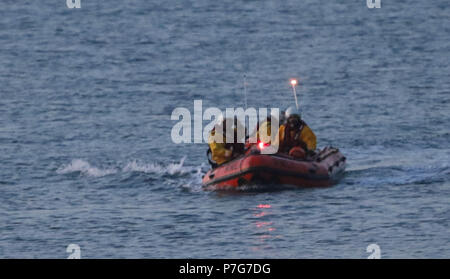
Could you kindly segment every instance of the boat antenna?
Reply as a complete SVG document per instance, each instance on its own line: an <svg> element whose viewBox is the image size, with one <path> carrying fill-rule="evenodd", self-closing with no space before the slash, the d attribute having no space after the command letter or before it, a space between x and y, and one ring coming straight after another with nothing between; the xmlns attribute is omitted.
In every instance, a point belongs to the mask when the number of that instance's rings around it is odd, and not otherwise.
<svg viewBox="0 0 450 279"><path fill-rule="evenodd" d="M247 81L247 77L245 73L243 76L244 98L245 110L246 111L247 109L247 85L248 87ZM245 129L245 138L247 139L249 136L249 130L246 128ZM244 124L245 128L246 126L247 128L246 122Z"/></svg>
<svg viewBox="0 0 450 279"><path fill-rule="evenodd" d="M297 110L298 108L299 110L299 106L296 92L296 88L295 88L298 83L297 79L291 79L290 83L291 83L292 88L295 100Z"/></svg>
<svg viewBox="0 0 450 279"><path fill-rule="evenodd" d="M245 106L245 110L247 110L247 84L248 86L247 82L246 75L245 73L243 77L244 81L244 96Z"/></svg>

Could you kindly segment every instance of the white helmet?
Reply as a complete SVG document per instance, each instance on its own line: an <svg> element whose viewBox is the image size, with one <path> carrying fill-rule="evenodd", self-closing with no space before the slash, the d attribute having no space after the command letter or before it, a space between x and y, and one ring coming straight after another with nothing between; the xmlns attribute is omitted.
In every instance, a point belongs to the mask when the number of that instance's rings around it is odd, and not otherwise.
<svg viewBox="0 0 450 279"><path fill-rule="evenodd" d="M301 117L301 111L295 107L293 106L292 106L288 108L285 113L285 118L286 120L290 118L291 117L297 117L300 121Z"/></svg>

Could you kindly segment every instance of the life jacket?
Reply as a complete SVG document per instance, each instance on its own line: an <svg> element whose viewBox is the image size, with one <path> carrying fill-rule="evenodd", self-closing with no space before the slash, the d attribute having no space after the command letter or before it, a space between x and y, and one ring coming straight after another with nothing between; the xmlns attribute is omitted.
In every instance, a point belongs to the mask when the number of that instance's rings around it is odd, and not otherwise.
<svg viewBox="0 0 450 279"><path fill-rule="evenodd" d="M244 153L245 143L237 143L237 136L235 132L234 143L226 143L226 137L222 135L223 139L223 143L219 143L214 141L214 137L216 132L214 128L210 133L209 144L209 148L207 152L208 161L214 168L214 164L219 165L227 162L237 155ZM227 156L226 153L231 151L232 148L232 152L230 156ZM211 160L209 159L209 155L211 155Z"/></svg>
<svg viewBox="0 0 450 279"><path fill-rule="evenodd" d="M209 158L209 153L211 153L211 157L212 161L210 162L212 166L214 164L219 165L229 161L230 157L226 156L226 152L228 151L226 147L226 143L222 143L216 142L214 137L215 137L216 132L214 128L210 133L209 140L208 139L209 146L209 150L211 151L207 151L207 155ZM224 135L219 135L223 137L223 141L225 141L225 137L222 136Z"/></svg>
<svg viewBox="0 0 450 279"><path fill-rule="evenodd" d="M304 149L307 150L307 146L306 145L301 139L301 133L303 129L306 124L302 121L301 120L300 127L298 128L293 129L288 125L284 125L284 132L282 146L281 148L282 152L289 152L289 150L293 147L299 146ZM291 132L294 132L294 137L291 137Z"/></svg>

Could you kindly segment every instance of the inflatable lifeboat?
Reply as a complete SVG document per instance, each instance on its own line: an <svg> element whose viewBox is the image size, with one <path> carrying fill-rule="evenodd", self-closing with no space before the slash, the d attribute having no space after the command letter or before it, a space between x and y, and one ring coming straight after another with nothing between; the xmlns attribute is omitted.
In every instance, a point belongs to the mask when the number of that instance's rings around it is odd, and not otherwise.
<svg viewBox="0 0 450 279"><path fill-rule="evenodd" d="M236 189L245 185L291 185L305 187L323 187L330 186L338 180L344 172L346 163L346 159L338 149L331 147L326 147L309 158L301 159L296 158L283 154L278 154L264 155L254 150L249 151L244 155L210 170L204 176L202 182L204 188L209 190Z"/></svg>

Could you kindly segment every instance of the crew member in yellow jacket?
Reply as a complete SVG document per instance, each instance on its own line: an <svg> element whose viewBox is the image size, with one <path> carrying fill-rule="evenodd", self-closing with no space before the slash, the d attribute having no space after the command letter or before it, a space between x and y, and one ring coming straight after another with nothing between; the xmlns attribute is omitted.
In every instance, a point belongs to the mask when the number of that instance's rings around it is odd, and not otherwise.
<svg viewBox="0 0 450 279"><path fill-rule="evenodd" d="M291 107L286 110L285 118L286 116L286 123L280 126L279 133L279 139L280 145L279 149L281 152L288 153L294 147L298 146L304 149L306 153L312 153L316 148L316 136L306 123L301 119L301 114L299 110L294 107Z"/></svg>
<svg viewBox="0 0 450 279"><path fill-rule="evenodd" d="M212 159L217 165L221 165L242 154L244 150L244 143L239 143L237 137L237 131L239 127L243 128L237 119L235 117L233 128L234 138L232 142L227 142L226 137L226 133L227 121L231 121L234 119L225 119L218 125L216 125L210 133L208 141Z"/></svg>

